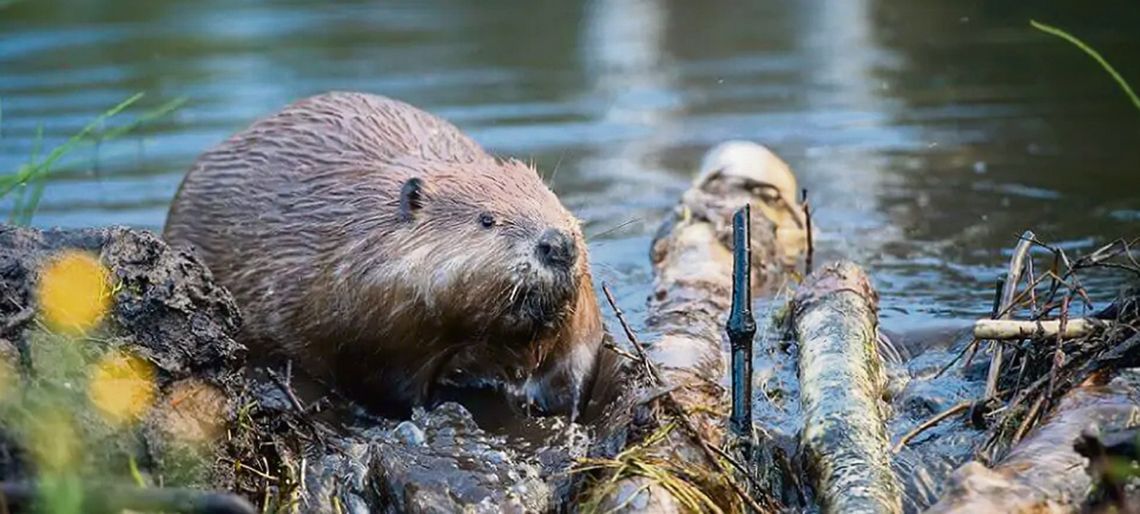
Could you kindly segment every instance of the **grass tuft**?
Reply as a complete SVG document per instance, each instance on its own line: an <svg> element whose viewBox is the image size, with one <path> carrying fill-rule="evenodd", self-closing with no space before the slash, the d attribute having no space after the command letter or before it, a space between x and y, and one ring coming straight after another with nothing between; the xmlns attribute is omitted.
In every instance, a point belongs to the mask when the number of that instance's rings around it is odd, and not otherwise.
<svg viewBox="0 0 1140 514"><path fill-rule="evenodd" d="M624 450L611 459L587 458L580 459L572 472L577 473L595 471L606 471L609 476L591 488L581 505L581 512L608 514L621 511L641 493L654 485L668 491L687 512L705 512L715 514L724 514L724 510L714 498L707 494L697 483L718 481L718 477L710 476L708 472L656 454L652 449L676 428L675 423L668 423L651 434L639 444ZM646 480L636 491L625 491L626 495L621 504L615 506L605 505L618 492L619 480L629 477L639 477Z"/></svg>

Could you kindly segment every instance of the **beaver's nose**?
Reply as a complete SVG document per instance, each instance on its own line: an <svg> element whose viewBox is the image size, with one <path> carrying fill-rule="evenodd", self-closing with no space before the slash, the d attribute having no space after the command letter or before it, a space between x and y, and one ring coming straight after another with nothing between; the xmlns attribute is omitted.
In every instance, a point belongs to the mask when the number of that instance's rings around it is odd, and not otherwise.
<svg viewBox="0 0 1140 514"><path fill-rule="evenodd" d="M554 267L568 268L574 264L577 257L577 249L572 239L562 231L555 229L548 229L540 235L536 247L536 252L540 261L546 265Z"/></svg>

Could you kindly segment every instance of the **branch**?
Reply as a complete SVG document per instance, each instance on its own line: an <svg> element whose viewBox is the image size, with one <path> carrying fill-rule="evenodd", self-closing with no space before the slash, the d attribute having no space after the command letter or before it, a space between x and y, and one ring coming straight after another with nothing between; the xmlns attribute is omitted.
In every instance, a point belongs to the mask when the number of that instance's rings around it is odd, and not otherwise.
<svg viewBox="0 0 1140 514"><path fill-rule="evenodd" d="M974 337L978 339L997 340L1015 340L1045 338L1056 338L1061 331L1061 320L1034 321L982 319L975 322L973 330ZM1086 336L1109 327L1112 323L1093 318L1074 318L1068 320L1062 335L1062 339L1072 339Z"/></svg>

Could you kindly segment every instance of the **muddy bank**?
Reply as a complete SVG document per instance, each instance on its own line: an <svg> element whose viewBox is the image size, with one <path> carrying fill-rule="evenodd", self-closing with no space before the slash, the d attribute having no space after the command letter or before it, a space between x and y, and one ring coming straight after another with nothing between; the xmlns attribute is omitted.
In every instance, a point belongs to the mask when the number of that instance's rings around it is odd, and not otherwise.
<svg viewBox="0 0 1140 514"><path fill-rule="evenodd" d="M55 481L72 485L51 491L74 491L73 497L55 500L87 505L80 490L106 483L123 487L160 485L235 491L254 491L253 483L234 464L256 453L257 439L236 429L248 398L248 383L240 372L246 350L232 339L240 323L239 313L228 293L214 284L208 271L190 254L173 251L151 234L118 228L44 232L2 226L0 230L0 339L5 390L0 416L6 448L0 454L0 469L7 484ZM84 319L73 315L93 305ZM83 306L85 297L95 303Z"/></svg>
<svg viewBox="0 0 1140 514"><path fill-rule="evenodd" d="M371 417L334 397L311 403L297 396L302 377L291 377L285 369L248 371L246 349L233 340L241 318L229 294L212 283L210 274L191 253L172 249L150 233L119 228L45 232L7 227L0 230L0 345L6 390L0 420L4 444L0 453L0 475L12 506L42 500L38 485L53 480L73 484L71 502L86 512L123 505L156 507L153 495L170 493L159 505L168 510L205 508L217 497L175 487L234 492L263 510L299 508L311 512L545 512L567 503L571 459L585 454L588 439L581 427L554 418L534 421L533 432L547 436L515 441L480 429L466 408L448 402L402 423ZM85 296L71 285L95 284L95 304L105 308L80 330L51 324L53 292L44 293L46 282L63 284L66 299ZM69 256L84 266L63 268L61 280L52 281L53 264ZM223 496L237 502L236 513L250 506L238 497ZM75 270L94 272L96 280L84 280ZM110 398L110 412L100 404L100 392Z"/></svg>

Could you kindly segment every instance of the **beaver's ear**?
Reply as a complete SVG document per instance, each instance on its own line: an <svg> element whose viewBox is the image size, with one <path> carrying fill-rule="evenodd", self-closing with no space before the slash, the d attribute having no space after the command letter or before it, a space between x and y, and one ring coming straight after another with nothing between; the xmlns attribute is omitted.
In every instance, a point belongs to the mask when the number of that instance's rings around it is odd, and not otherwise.
<svg viewBox="0 0 1140 514"><path fill-rule="evenodd" d="M399 205L399 214L401 219L405 221L411 221L414 217L415 213L422 208L423 202L423 183L420 178L414 177L407 180L403 185L401 189Z"/></svg>

